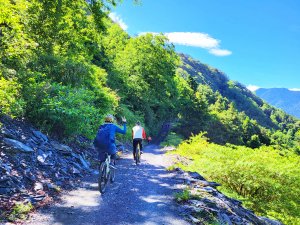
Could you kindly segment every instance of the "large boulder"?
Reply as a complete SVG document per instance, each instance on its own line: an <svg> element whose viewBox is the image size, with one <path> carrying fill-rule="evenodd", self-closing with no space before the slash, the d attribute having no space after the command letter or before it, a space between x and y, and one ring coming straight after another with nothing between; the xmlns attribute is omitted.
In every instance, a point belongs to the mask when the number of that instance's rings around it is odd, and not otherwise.
<svg viewBox="0 0 300 225"><path fill-rule="evenodd" d="M34 150L30 147L26 145L19 141L12 139L8 138L4 138L3 141L5 144L11 147L16 150L18 150L18 151L27 153L34 152Z"/></svg>

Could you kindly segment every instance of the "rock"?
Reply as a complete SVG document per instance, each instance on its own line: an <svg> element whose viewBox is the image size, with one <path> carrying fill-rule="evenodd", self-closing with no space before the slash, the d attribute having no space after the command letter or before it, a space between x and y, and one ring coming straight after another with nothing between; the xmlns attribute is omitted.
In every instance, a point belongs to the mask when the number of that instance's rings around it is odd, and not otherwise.
<svg viewBox="0 0 300 225"><path fill-rule="evenodd" d="M209 193L213 194L217 192L217 190L212 187L208 186L207 187L203 187L202 190L204 190Z"/></svg>
<svg viewBox="0 0 300 225"><path fill-rule="evenodd" d="M79 159L81 163L84 167L85 169L89 170L89 166L87 162L85 161L81 155L79 155Z"/></svg>
<svg viewBox="0 0 300 225"><path fill-rule="evenodd" d="M28 153L33 152L35 151L30 147L26 145L21 142L14 140L15 139L4 138L3 141L6 145L13 147L13 148L22 152Z"/></svg>
<svg viewBox="0 0 300 225"><path fill-rule="evenodd" d="M177 167L176 169L175 167L175 171L177 171L179 173L183 174L184 172L181 168Z"/></svg>
<svg viewBox="0 0 300 225"><path fill-rule="evenodd" d="M63 153L70 154L72 153L72 149L70 147L66 145L61 144L57 143L59 142L51 141L51 145L54 146L52 147Z"/></svg>
<svg viewBox="0 0 300 225"><path fill-rule="evenodd" d="M42 150L38 149L37 154L38 154L37 159L39 162L43 164L48 156L48 155L43 152Z"/></svg>
<svg viewBox="0 0 300 225"><path fill-rule="evenodd" d="M54 184L50 183L46 183L48 189L51 190L59 191L60 189L60 187Z"/></svg>
<svg viewBox="0 0 300 225"><path fill-rule="evenodd" d="M0 187L0 195L6 195L14 191L13 190L12 188Z"/></svg>
<svg viewBox="0 0 300 225"><path fill-rule="evenodd" d="M71 162L74 166L76 169L81 170L82 170L82 168L79 164L75 162Z"/></svg>
<svg viewBox="0 0 300 225"><path fill-rule="evenodd" d="M35 182L34 189L36 191L43 190L43 184L39 182L37 182L36 184Z"/></svg>
<svg viewBox="0 0 300 225"><path fill-rule="evenodd" d="M195 179L206 181L206 179L198 173L196 172L188 172L189 176Z"/></svg>
<svg viewBox="0 0 300 225"><path fill-rule="evenodd" d="M31 139L27 141L26 144L27 145L32 148L35 148L37 145L37 143L35 142Z"/></svg>
<svg viewBox="0 0 300 225"><path fill-rule="evenodd" d="M200 220L196 218L191 215L188 215L189 220L193 223L196 224L200 224L201 221Z"/></svg>
<svg viewBox="0 0 300 225"><path fill-rule="evenodd" d="M52 166L55 164L51 163L47 163L45 162L47 158L51 156L52 154L52 152L48 152L46 153L44 152L40 149L38 149L37 155L38 153L37 159L40 164L44 166Z"/></svg>
<svg viewBox="0 0 300 225"><path fill-rule="evenodd" d="M204 207L205 205L206 204L202 201L198 200L189 200L188 203L195 206L196 207Z"/></svg>
<svg viewBox="0 0 300 225"><path fill-rule="evenodd" d="M195 206L189 205L182 205L180 208L181 213L185 214L198 213L202 211L202 209Z"/></svg>
<svg viewBox="0 0 300 225"><path fill-rule="evenodd" d="M5 138L6 137L12 139L17 139L17 136L13 133L14 132L5 128L3 128L2 127L1 132Z"/></svg>
<svg viewBox="0 0 300 225"><path fill-rule="evenodd" d="M197 182L200 186L205 187L215 187L220 186L222 185L215 182L210 182L203 180L198 180Z"/></svg>
<svg viewBox="0 0 300 225"><path fill-rule="evenodd" d="M227 214L219 212L218 215L218 220L222 223L220 224L232 225L232 224L231 220Z"/></svg>
<svg viewBox="0 0 300 225"><path fill-rule="evenodd" d="M72 167L71 170L72 173L75 174L80 174L80 171L74 167Z"/></svg>
<svg viewBox="0 0 300 225"><path fill-rule="evenodd" d="M75 153L73 153L72 151L71 156L77 159L79 159L79 155Z"/></svg>
<svg viewBox="0 0 300 225"><path fill-rule="evenodd" d="M47 142L48 141L48 137L39 131L35 130L32 131L35 136L40 139Z"/></svg>
<svg viewBox="0 0 300 225"><path fill-rule="evenodd" d="M284 225L278 221L272 220L268 218L262 217L259 218L266 223L268 225Z"/></svg>
<svg viewBox="0 0 300 225"><path fill-rule="evenodd" d="M13 203L17 201L21 203L25 201L41 206L51 201L61 189L75 187L79 181L78 177L82 176L87 172L91 171L91 164L86 160L95 154L95 150L90 148L83 148L90 144L90 140L82 138L79 140L82 145L78 146L78 139L74 144L74 151L68 146L55 141L50 141L47 136L20 120L14 120L8 117L4 117L0 116L1 127L0 128L0 211L5 210L12 210ZM16 153L22 154L11 154L11 152ZM85 155L81 155L83 151ZM26 153L31 151L31 154Z"/></svg>
<svg viewBox="0 0 300 225"><path fill-rule="evenodd" d="M44 195L37 195L35 196L29 196L27 199L27 201L34 205L39 202L43 200L46 196Z"/></svg>
<svg viewBox="0 0 300 225"><path fill-rule="evenodd" d="M7 164L3 163L2 164L1 166L0 164L0 169L1 169L9 174L10 174L10 173L12 169L12 167Z"/></svg>
<svg viewBox="0 0 300 225"><path fill-rule="evenodd" d="M8 183L6 182L12 180L8 177L0 177L0 185L1 187L4 183Z"/></svg>
<svg viewBox="0 0 300 225"><path fill-rule="evenodd" d="M36 180L36 176L29 170L31 169L26 169L24 172L24 176L29 180L32 182L35 182Z"/></svg>

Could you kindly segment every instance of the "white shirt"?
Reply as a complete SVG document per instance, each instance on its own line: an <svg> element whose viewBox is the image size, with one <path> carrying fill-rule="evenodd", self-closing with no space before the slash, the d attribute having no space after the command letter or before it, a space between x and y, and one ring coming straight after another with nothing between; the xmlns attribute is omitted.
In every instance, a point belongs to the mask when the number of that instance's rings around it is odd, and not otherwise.
<svg viewBox="0 0 300 225"><path fill-rule="evenodd" d="M136 126L132 128L133 134L133 139L138 138L142 139L144 138L143 136L144 128L140 126L136 125Z"/></svg>

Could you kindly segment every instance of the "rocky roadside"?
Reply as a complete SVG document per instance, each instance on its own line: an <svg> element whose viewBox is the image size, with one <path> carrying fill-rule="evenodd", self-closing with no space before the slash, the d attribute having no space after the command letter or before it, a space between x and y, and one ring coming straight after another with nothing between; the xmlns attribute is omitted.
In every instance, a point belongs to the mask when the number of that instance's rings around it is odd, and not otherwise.
<svg viewBox="0 0 300 225"><path fill-rule="evenodd" d="M182 185L181 189L185 191L177 193L175 198L180 205L182 215L186 217L192 224L215 224L238 225L283 225L278 221L272 220L268 218L255 215L253 211L246 209L242 206L242 202L228 197L224 195L215 188L221 185L215 182L210 182L206 180L199 174L195 172L186 172L177 167L173 172L177 173L176 178L182 180Z"/></svg>
<svg viewBox="0 0 300 225"><path fill-rule="evenodd" d="M92 172L91 165L87 159L92 157L95 153L93 149L84 146L90 146L90 141L82 137L77 137L76 142L68 146L50 138L35 128L22 121L14 120L6 116L0 116L0 222L11 221L16 221L26 218L26 212L45 205L49 204L58 197L61 190L67 190L76 187L80 179L87 174Z"/></svg>

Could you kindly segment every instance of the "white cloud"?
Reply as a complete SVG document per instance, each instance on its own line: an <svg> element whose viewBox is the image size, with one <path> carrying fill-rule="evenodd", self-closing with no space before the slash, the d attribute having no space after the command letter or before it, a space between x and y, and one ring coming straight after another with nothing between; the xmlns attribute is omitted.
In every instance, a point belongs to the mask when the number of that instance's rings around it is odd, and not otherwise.
<svg viewBox="0 0 300 225"><path fill-rule="evenodd" d="M219 46L220 41L211 37L207 34L203 33L187 32L173 32L171 33L165 33L165 35L172 43L182 45L197 47L203 48L207 49L216 48Z"/></svg>
<svg viewBox="0 0 300 225"><path fill-rule="evenodd" d="M109 13L109 17L116 23L120 25L120 26L123 30L127 30L128 29L128 25L123 21L121 17L114 12L110 12L112 13Z"/></svg>
<svg viewBox="0 0 300 225"><path fill-rule="evenodd" d="M253 92L260 88L259 86L253 85L248 85L247 88L251 91Z"/></svg>
<svg viewBox="0 0 300 225"><path fill-rule="evenodd" d="M217 56L227 56L232 54L232 52L228 50L222 49L210 49L209 52L210 53Z"/></svg>
<svg viewBox="0 0 300 225"><path fill-rule="evenodd" d="M197 32L171 32L169 33L164 33L164 35L168 38L171 43L178 45L182 45L196 47L207 49L209 53L214 55L217 56L227 56L232 54L232 52L228 50L222 49L220 47L220 43L221 41L210 36L209 34ZM154 34L158 34L159 33L150 32ZM140 33L140 35L141 35L146 33Z"/></svg>
<svg viewBox="0 0 300 225"><path fill-rule="evenodd" d="M300 88L290 88L292 89L288 89L291 91L300 91Z"/></svg>

